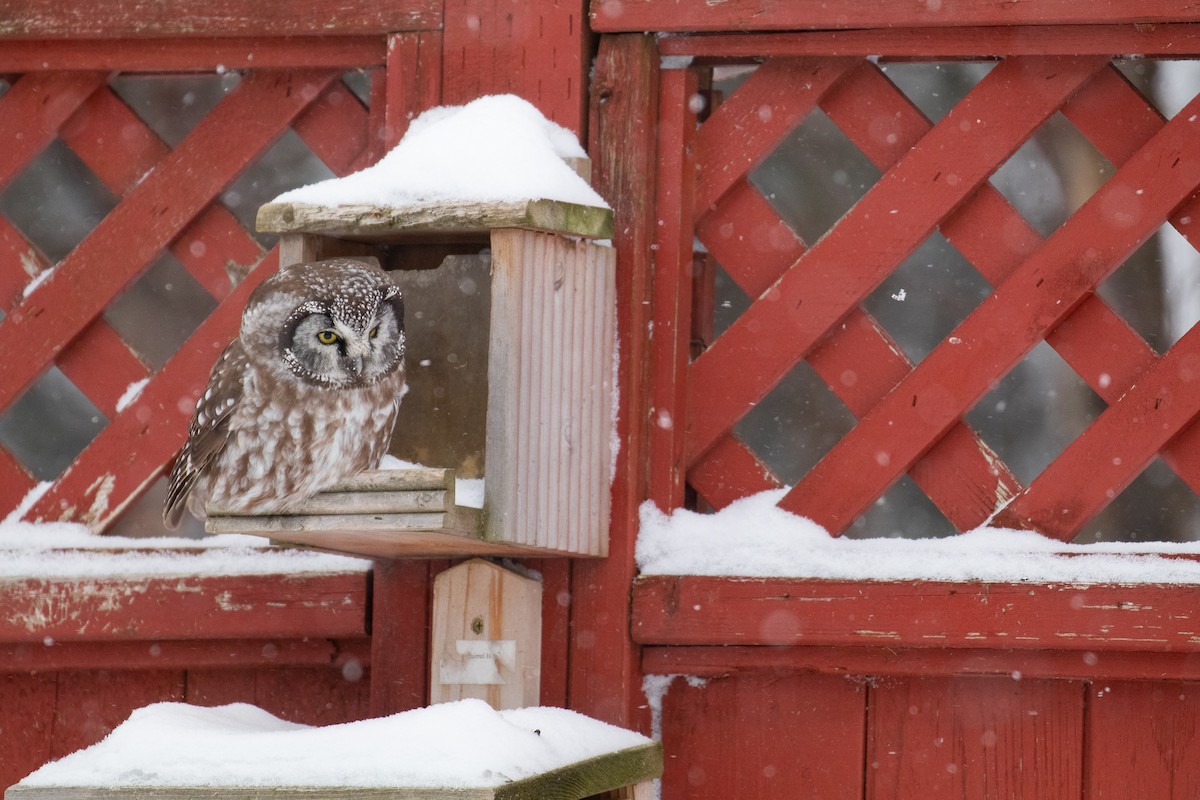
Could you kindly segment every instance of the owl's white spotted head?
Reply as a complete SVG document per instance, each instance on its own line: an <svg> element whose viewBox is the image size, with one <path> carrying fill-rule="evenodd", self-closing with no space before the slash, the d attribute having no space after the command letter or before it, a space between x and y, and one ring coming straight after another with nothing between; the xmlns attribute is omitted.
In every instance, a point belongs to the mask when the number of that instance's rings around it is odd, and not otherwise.
<svg viewBox="0 0 1200 800"><path fill-rule="evenodd" d="M367 386L402 368L405 346L403 300L399 289L383 270L347 258L287 266L262 284L252 295L243 316L241 339L249 352L273 352L274 372L315 385L342 388Z"/></svg>

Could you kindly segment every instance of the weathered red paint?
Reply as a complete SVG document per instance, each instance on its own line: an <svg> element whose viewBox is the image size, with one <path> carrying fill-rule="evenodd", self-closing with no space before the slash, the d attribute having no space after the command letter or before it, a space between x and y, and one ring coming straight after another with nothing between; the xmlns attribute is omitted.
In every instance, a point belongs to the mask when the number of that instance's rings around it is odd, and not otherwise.
<svg viewBox="0 0 1200 800"><path fill-rule="evenodd" d="M796 579L723 578L690 576L644 576L634 586L634 638L644 645L713 646L723 644L779 646L795 645L959 648L1064 649L1086 652L1112 649L1133 652L1200 652L1198 588L1190 586L1135 586L947 583L941 582L856 582Z"/></svg>

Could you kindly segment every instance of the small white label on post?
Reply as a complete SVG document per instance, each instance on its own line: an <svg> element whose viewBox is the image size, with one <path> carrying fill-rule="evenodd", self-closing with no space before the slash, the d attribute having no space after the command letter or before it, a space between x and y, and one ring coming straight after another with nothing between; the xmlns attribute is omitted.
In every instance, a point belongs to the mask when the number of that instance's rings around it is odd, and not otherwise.
<svg viewBox="0 0 1200 800"><path fill-rule="evenodd" d="M455 656L442 659L439 668L439 683L444 684L473 685L503 685L507 683L500 673L501 667L512 671L516 661L516 640L455 640Z"/></svg>

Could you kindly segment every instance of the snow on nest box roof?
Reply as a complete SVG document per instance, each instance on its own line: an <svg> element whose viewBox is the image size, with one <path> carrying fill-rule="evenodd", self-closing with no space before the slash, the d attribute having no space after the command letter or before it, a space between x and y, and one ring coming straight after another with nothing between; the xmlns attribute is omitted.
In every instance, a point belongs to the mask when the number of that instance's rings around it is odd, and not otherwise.
<svg viewBox="0 0 1200 800"><path fill-rule="evenodd" d="M480 700L461 700L379 718L317 728L284 721L252 705L237 704L208 708L176 703L158 703L137 710L103 741L38 769L13 788L66 787L236 786L249 787L495 787L611 753L653 744L646 737L561 708L536 708L496 711Z"/></svg>
<svg viewBox="0 0 1200 800"><path fill-rule="evenodd" d="M480 98L463 106L433 108L415 119L400 142L375 165L345 177L323 181L281 194L270 204L359 205L398 207L432 203L550 200L608 209L607 203L562 159L587 157L574 133L546 119L532 104L514 95L493 95Z"/></svg>

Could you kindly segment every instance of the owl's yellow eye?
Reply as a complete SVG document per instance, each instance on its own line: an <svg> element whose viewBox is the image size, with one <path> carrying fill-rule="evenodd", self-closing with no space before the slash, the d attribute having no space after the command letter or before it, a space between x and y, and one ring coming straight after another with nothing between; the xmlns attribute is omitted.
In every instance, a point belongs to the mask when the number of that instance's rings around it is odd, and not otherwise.
<svg viewBox="0 0 1200 800"><path fill-rule="evenodd" d="M369 337L373 339L377 337L379 333L379 325L375 325L369 332Z"/></svg>
<svg viewBox="0 0 1200 800"><path fill-rule="evenodd" d="M320 343L326 345L333 345L339 341L339 336L331 330L323 330L317 333L317 338Z"/></svg>

